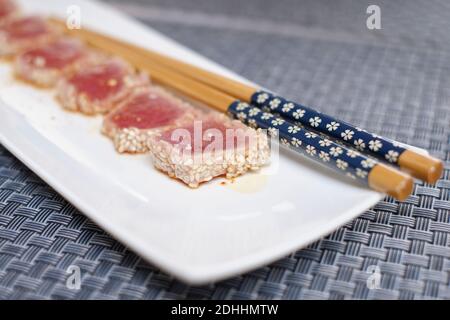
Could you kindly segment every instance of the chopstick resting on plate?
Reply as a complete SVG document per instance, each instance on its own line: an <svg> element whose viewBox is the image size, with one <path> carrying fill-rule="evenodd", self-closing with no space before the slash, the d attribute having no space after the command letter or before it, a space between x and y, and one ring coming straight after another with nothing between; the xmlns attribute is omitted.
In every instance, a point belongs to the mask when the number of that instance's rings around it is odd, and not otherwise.
<svg viewBox="0 0 450 320"><path fill-rule="evenodd" d="M273 136L278 135L282 143L314 160L334 169L338 172L363 182L373 189L377 191L386 193L400 200L404 200L412 192L413 184L413 179L408 175L372 159L352 149L347 148L306 129L301 128L290 121L277 116L241 101L232 96L156 63L140 52L123 45L104 36L100 36L96 33L83 29L72 33L95 47L120 56L133 64L137 68L149 72L152 78L161 83L177 90L222 112L230 113L234 117L251 126L267 130Z"/></svg>
<svg viewBox="0 0 450 320"><path fill-rule="evenodd" d="M315 131L331 137L340 142L367 153L378 159L399 167L417 178L430 183L435 183L441 176L443 169L443 162L431 156L422 154L410 149L406 148L399 143L366 131L329 115L323 114L318 111L289 100L261 88L236 81L153 51L83 28L75 31L78 36L87 36L97 40L102 39L109 43L124 47L143 55L153 63L189 77L262 109L268 112L275 113L287 120L298 123ZM53 23L65 26L64 22L56 18L50 18Z"/></svg>

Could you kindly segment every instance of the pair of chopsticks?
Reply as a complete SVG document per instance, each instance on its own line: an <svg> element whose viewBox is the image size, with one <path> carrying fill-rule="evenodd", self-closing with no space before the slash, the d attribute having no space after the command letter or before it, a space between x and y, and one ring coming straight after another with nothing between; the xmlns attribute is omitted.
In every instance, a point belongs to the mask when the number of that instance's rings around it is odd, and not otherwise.
<svg viewBox="0 0 450 320"><path fill-rule="evenodd" d="M149 72L156 81L173 88L220 111L229 113L251 126L268 129L269 133L279 134L282 143L338 171L367 183L372 189L386 193L400 200L404 200L412 191L413 181L410 176L380 162L367 157L363 152L368 152L374 157L398 166L414 176L428 182L433 183L440 177L444 166L439 160L402 147L395 142L369 133L337 119L283 98L254 86L244 84L149 50L107 36L84 28L79 30L67 30L68 33L82 39L93 46L120 56L127 60L138 68ZM317 132L331 137L344 144L348 144L361 151L361 153L318 135ZM65 23L59 19L51 18L52 23L65 27ZM303 128L310 127L313 131Z"/></svg>

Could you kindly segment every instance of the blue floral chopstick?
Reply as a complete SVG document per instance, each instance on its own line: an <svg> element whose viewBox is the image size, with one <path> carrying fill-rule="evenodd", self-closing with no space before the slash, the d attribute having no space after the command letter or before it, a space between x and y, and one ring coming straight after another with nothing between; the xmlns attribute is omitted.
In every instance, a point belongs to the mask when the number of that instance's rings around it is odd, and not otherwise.
<svg viewBox="0 0 450 320"><path fill-rule="evenodd" d="M440 177L442 170L442 163L440 160L427 156L420 155L405 148L396 142L366 131L362 129L308 107L302 105L279 96L264 90L259 90L252 95L250 103L258 107L267 112L274 113L285 119L308 127L317 132L331 137L356 149L362 153L366 153L370 154L376 158L403 168L418 178L433 183Z"/></svg>
<svg viewBox="0 0 450 320"><path fill-rule="evenodd" d="M245 102L235 101L228 108L228 113L241 121L254 128L266 129L271 137L278 137L282 144L323 164L353 179L356 179L373 188L385 192L398 198L400 190L386 190L386 186L376 186L374 183L382 170L385 174L392 175L397 180L407 181L410 177L381 164L377 161L369 158L357 151L338 144L313 132L303 128L287 120L268 112L264 112L258 107L252 106ZM372 175L376 178L370 177L376 167L378 171ZM388 185L392 182L388 180Z"/></svg>

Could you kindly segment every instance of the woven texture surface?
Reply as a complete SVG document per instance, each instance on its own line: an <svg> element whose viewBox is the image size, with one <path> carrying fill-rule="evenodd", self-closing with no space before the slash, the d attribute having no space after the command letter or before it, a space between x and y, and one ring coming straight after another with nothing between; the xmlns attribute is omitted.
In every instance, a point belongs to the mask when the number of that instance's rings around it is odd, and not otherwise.
<svg viewBox="0 0 450 320"><path fill-rule="evenodd" d="M450 45L447 34L450 23L447 17L450 5L443 1L396 1L394 5L384 1L378 1L382 11L382 30L368 31L365 25L367 3L363 1L333 1L331 8L320 1L284 1L136 0L124 2L107 1L173 38L260 84L300 102L309 105L380 134L427 149L436 156L446 160L445 174L436 185L416 184L414 194L402 204L388 197L348 224L310 246L272 264L235 278L206 286L190 287L175 280L142 260L87 219L0 145L0 299L61 299L66 298L89 299L169 299L180 298L219 299L223 298L244 299L419 299L450 299L450 79ZM71 290L66 286L67 268L75 264L82 269L81 290ZM367 282L372 266L377 266L381 276L379 288L369 289Z"/></svg>

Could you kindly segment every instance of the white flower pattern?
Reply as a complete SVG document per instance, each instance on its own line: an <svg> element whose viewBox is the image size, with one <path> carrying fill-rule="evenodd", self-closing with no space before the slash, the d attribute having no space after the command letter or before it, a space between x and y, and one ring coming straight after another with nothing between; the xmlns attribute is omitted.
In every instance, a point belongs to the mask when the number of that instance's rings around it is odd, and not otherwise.
<svg viewBox="0 0 450 320"><path fill-rule="evenodd" d="M268 134L272 137L276 137L278 136L278 132L279 130L275 128L271 127L269 128L268 129Z"/></svg>
<svg viewBox="0 0 450 320"><path fill-rule="evenodd" d="M356 175L361 178L366 178L367 174L368 174L367 171L363 170L359 168L357 168L356 171Z"/></svg>
<svg viewBox="0 0 450 320"><path fill-rule="evenodd" d="M269 102L270 109L271 108L273 110L274 110L278 107L281 102L281 100L277 98L274 99Z"/></svg>
<svg viewBox="0 0 450 320"><path fill-rule="evenodd" d="M293 137L291 141L291 144L296 147L297 147L301 146L302 142L298 139L294 137Z"/></svg>
<svg viewBox="0 0 450 320"><path fill-rule="evenodd" d="M256 108L252 108L251 110L250 108L249 115L249 116L253 117L257 115L261 112L260 109Z"/></svg>
<svg viewBox="0 0 450 320"><path fill-rule="evenodd" d="M369 143L369 149L375 152L376 152L380 149L382 148L382 144L380 140L374 139L376 140L370 140Z"/></svg>
<svg viewBox="0 0 450 320"><path fill-rule="evenodd" d="M333 142L328 139L323 139L319 141L319 145L323 147L329 147L331 144Z"/></svg>
<svg viewBox="0 0 450 320"><path fill-rule="evenodd" d="M305 135L306 138L316 138L317 136L318 135L312 132L306 132Z"/></svg>
<svg viewBox="0 0 450 320"><path fill-rule="evenodd" d="M299 127L294 125L295 126L290 126L288 127L288 131L289 133L294 134L300 131L300 128Z"/></svg>
<svg viewBox="0 0 450 320"><path fill-rule="evenodd" d="M354 150L350 149L349 149L346 154L348 157L353 158L354 158L360 155L360 153Z"/></svg>
<svg viewBox="0 0 450 320"><path fill-rule="evenodd" d="M272 119L271 123L273 126L277 126L281 125L286 121L280 118L277 118L273 120Z"/></svg>
<svg viewBox="0 0 450 320"><path fill-rule="evenodd" d="M237 115L237 118L240 120L245 120L247 118L247 114L243 112L239 112Z"/></svg>
<svg viewBox="0 0 450 320"><path fill-rule="evenodd" d="M326 125L327 130L329 131L333 131L337 130L340 125L338 122L333 121L331 122L330 123Z"/></svg>
<svg viewBox="0 0 450 320"><path fill-rule="evenodd" d="M343 151L341 147L331 147L330 150L330 155L334 156L332 157L337 157L343 153Z"/></svg>
<svg viewBox="0 0 450 320"><path fill-rule="evenodd" d="M321 118L316 116L316 117L311 118L310 117L309 122L312 127L318 127L322 121L322 119Z"/></svg>
<svg viewBox="0 0 450 320"><path fill-rule="evenodd" d="M341 133L341 137L346 141L347 141L353 138L354 132L354 131L347 129L345 131Z"/></svg>
<svg viewBox="0 0 450 320"><path fill-rule="evenodd" d="M248 122L247 122L250 127L255 128L257 127L257 124L255 119L249 119Z"/></svg>
<svg viewBox="0 0 450 320"><path fill-rule="evenodd" d="M292 113L294 114L292 114L294 118L298 120L299 119L303 117L305 113L305 110L301 109L297 109L297 110Z"/></svg>
<svg viewBox="0 0 450 320"><path fill-rule="evenodd" d="M240 111L244 110L250 106L246 103L241 102L239 103L238 104L236 108L236 110Z"/></svg>
<svg viewBox="0 0 450 320"><path fill-rule="evenodd" d="M294 104L291 102L287 103L285 103L282 108L282 112L285 112L286 113L290 111L294 108Z"/></svg>
<svg viewBox="0 0 450 320"><path fill-rule="evenodd" d="M262 120L268 120L274 117L271 113L264 112L261 117Z"/></svg>
<svg viewBox="0 0 450 320"><path fill-rule="evenodd" d="M375 161L369 158L361 161L361 166L364 168L371 168L375 165Z"/></svg>
<svg viewBox="0 0 450 320"><path fill-rule="evenodd" d="M316 154L316 150L314 146L308 145L307 144L306 151L309 155L314 156Z"/></svg>
<svg viewBox="0 0 450 320"><path fill-rule="evenodd" d="M260 93L259 95L258 93L257 99L257 103L259 103L260 104L265 102L269 97L270 96L266 93Z"/></svg>
<svg viewBox="0 0 450 320"><path fill-rule="evenodd" d="M330 158L329 154L327 152L321 151L320 150L319 157L320 159L325 162L329 162Z"/></svg>
<svg viewBox="0 0 450 320"><path fill-rule="evenodd" d="M336 160L336 165L339 169L344 170L346 170L348 166L348 163L346 161L339 159Z"/></svg>
<svg viewBox="0 0 450 320"><path fill-rule="evenodd" d="M361 151L363 151L365 147L365 144L363 140L362 139L358 139L354 141L355 148Z"/></svg>
<svg viewBox="0 0 450 320"><path fill-rule="evenodd" d="M386 153L385 157L389 162L393 163L397 162L399 154L399 153L393 150L389 150L387 154Z"/></svg>

